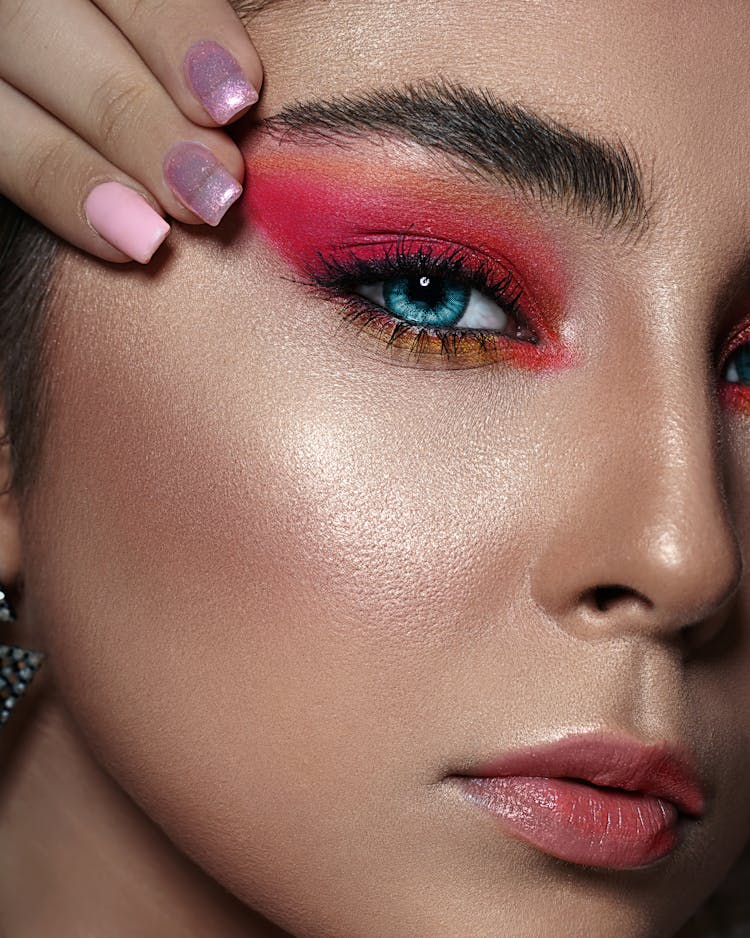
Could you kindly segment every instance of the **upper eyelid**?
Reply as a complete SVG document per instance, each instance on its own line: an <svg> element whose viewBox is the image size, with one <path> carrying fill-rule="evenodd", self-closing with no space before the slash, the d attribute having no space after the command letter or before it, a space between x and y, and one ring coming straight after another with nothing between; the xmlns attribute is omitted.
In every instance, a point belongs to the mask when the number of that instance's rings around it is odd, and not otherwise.
<svg viewBox="0 0 750 938"><path fill-rule="evenodd" d="M404 269L400 264L423 261L436 267L449 263L460 263L464 269L460 275L463 282L505 308L521 328L534 335L537 341L550 337L539 314L526 315L534 309L535 304L519 275L507 260L498 258L481 249L445 239L402 232L397 235L379 235L377 241L369 240L346 245L346 256L355 270L346 270L346 259L343 263L335 257L328 259L319 250L318 257L325 266L329 277L321 277L319 272L312 269L307 270L318 286L333 287L346 285L349 289L356 283L376 284L387 278L383 275L388 272L395 276L403 273ZM360 257L354 248L367 249L379 246L391 249L374 257ZM481 265L475 270L468 269L461 262L469 257ZM438 245L442 254L424 254L423 248Z"/></svg>
<svg viewBox="0 0 750 938"><path fill-rule="evenodd" d="M726 341L721 344L717 362L717 366L721 371L726 365L727 361L731 355L744 345L750 343L750 322L745 321L732 331Z"/></svg>
<svg viewBox="0 0 750 938"><path fill-rule="evenodd" d="M500 260L482 249L439 238L401 233L393 236L396 240L372 240L347 244L345 247L349 260L364 273L367 265L375 267L379 264L390 263L395 259L411 262L414 257L436 266L460 259L461 255L479 259L484 266L477 271L468 270L469 278L489 274L490 268L499 267L515 283L521 287L522 281L518 274L506 260ZM363 250L384 245L388 250L379 256L365 257L356 254L357 249ZM326 269L338 267L338 260L332 255L327 258L323 251L318 251L317 256ZM448 252L437 256L424 251L425 247L431 248L436 244ZM418 247L418 250L406 251L407 247ZM314 268L308 271L315 274Z"/></svg>

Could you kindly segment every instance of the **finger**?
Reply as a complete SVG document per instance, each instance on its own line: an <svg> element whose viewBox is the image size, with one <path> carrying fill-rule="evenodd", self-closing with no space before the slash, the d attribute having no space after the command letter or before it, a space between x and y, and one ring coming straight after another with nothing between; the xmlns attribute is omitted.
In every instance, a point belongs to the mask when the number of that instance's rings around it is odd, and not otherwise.
<svg viewBox="0 0 750 938"><path fill-rule="evenodd" d="M184 114L195 123L208 126L224 125L242 116L257 100L263 76L261 63L244 27L227 0L94 0L98 6L129 40Z"/></svg>
<svg viewBox="0 0 750 938"><path fill-rule="evenodd" d="M82 249L104 260L122 262L133 260L146 264L169 232L169 226L157 211L149 194L108 162L80 138L43 109L0 79L0 110L15 132L0 134L0 192L61 237Z"/></svg>
<svg viewBox="0 0 750 938"><path fill-rule="evenodd" d="M217 224L226 210L240 195L245 162L233 141L223 132L194 125L181 112L117 28L88 0L28 0L0 34L0 58L3 78L61 120L111 162L150 191L167 212L183 222ZM45 49L44 58L27 55L28 48ZM58 37L67 36L67 45Z"/></svg>

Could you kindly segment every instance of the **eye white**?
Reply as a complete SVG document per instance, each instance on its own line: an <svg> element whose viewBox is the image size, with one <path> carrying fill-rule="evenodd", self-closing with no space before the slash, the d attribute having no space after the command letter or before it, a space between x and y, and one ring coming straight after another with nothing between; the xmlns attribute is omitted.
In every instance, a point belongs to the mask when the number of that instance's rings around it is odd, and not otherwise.
<svg viewBox="0 0 750 938"><path fill-rule="evenodd" d="M725 381L732 383L739 383L739 375L737 367L734 361L730 361L730 362L726 370Z"/></svg>
<svg viewBox="0 0 750 938"><path fill-rule="evenodd" d="M503 331L507 326L509 317L499 306L498 304L475 289L472 288L466 310L460 320L456 322L452 328L484 329L498 331Z"/></svg>

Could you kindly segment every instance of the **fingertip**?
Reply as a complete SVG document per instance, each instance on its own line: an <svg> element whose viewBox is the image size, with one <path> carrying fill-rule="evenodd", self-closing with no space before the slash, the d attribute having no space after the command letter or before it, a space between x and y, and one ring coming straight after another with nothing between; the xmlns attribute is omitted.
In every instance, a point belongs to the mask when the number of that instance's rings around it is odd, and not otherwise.
<svg viewBox="0 0 750 938"><path fill-rule="evenodd" d="M242 185L209 148L194 141L183 141L173 146L165 157L163 165L164 178L175 198L187 209L212 227L218 225L227 210L242 194Z"/></svg>
<svg viewBox="0 0 750 938"><path fill-rule="evenodd" d="M108 181L95 186L89 193L84 204L84 211L89 224L99 236L130 259L146 265L170 232L170 225L150 205L142 195L135 190L116 181Z"/></svg>
<svg viewBox="0 0 750 938"><path fill-rule="evenodd" d="M223 126L237 119L258 101L258 91L241 64L228 49L211 39L202 39L190 46L183 60L183 71L186 83L212 120L219 126Z"/></svg>

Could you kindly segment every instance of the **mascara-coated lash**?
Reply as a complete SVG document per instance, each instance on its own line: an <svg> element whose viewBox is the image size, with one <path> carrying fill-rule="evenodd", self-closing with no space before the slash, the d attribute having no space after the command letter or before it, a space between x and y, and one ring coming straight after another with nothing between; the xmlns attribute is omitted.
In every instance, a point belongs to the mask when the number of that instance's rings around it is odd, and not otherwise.
<svg viewBox="0 0 750 938"><path fill-rule="evenodd" d="M417 360L426 355L439 355L449 359L462 359L465 365L512 359L523 365L533 365L540 339L523 314L523 288L511 271L499 269L497 264L462 246L401 234L397 239L384 239L338 250L327 255L319 251L315 263L308 268L309 284L326 298L332 298L343 305L342 314L345 320L383 341L391 348L404 351ZM402 278L412 275L461 284L490 298L508 318L508 327L502 331L486 329L424 326L403 319L357 293L358 287Z"/></svg>

